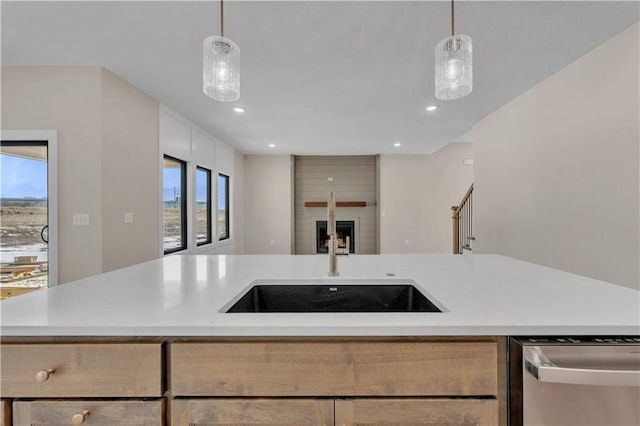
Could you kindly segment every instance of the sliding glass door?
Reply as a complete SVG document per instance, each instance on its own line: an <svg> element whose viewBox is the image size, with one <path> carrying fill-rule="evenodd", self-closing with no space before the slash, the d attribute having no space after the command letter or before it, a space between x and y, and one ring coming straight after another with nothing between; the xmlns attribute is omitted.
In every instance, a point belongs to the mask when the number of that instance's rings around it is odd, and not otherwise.
<svg viewBox="0 0 640 426"><path fill-rule="evenodd" d="M0 143L0 238L0 283L3 288L23 289L25 290L49 286L49 238L48 141L5 141Z"/></svg>

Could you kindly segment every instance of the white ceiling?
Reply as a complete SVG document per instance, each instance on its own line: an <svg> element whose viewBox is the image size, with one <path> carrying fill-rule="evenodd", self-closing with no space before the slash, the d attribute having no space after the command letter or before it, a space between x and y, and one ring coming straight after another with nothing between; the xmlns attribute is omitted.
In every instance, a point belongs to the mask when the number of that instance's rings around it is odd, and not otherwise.
<svg viewBox="0 0 640 426"><path fill-rule="evenodd" d="M436 101L434 95L434 47L450 33L449 1L225 1L225 35L235 41L241 48L241 101L232 104L213 101L202 93L202 41L206 36L220 34L218 1L36 2L1 1L2 66L43 65L101 65L245 154L321 154L430 153L453 141L468 141L472 124L640 19L640 4L636 1L616 2L456 1L456 32L471 35L474 45L474 89L470 95L458 101ZM232 111L234 105L246 106L247 112L241 115ZM441 108L430 114L423 109L434 102ZM403 144L399 149L392 146L397 140Z"/></svg>

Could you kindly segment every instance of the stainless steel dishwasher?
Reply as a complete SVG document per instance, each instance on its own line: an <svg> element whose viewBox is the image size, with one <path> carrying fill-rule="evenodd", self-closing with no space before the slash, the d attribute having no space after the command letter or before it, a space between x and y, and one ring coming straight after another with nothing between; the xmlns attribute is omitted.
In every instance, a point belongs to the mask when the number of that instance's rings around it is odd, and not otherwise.
<svg viewBox="0 0 640 426"><path fill-rule="evenodd" d="M640 336L598 337L555 337L510 337L509 342L509 409L509 426L640 426Z"/></svg>

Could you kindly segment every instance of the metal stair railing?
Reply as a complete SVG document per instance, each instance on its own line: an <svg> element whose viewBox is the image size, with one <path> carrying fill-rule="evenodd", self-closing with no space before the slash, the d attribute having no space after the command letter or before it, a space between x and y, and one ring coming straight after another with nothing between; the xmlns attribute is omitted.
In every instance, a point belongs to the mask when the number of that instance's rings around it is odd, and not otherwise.
<svg viewBox="0 0 640 426"><path fill-rule="evenodd" d="M472 251L472 242L475 238L473 236L473 183L458 206L451 206L452 211L453 227L453 254L462 254L466 250Z"/></svg>

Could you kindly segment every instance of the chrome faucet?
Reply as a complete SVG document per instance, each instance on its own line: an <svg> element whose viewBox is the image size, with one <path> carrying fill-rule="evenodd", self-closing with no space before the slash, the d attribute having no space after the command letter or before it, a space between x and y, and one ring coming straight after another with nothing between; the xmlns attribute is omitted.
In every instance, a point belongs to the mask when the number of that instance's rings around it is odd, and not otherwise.
<svg viewBox="0 0 640 426"><path fill-rule="evenodd" d="M338 267L337 250L338 242L336 236L336 227L335 210L336 206L335 199L335 192L329 192L328 209L327 234L329 237L328 245L329 259L329 271L328 275L332 277L339 276Z"/></svg>

